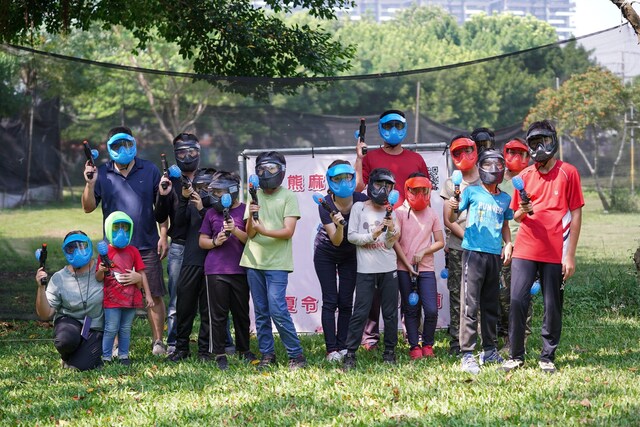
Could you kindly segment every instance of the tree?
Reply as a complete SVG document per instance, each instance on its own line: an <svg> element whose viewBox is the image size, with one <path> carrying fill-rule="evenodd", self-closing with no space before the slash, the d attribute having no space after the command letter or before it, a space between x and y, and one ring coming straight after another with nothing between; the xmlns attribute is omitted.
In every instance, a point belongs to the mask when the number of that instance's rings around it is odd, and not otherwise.
<svg viewBox="0 0 640 427"><path fill-rule="evenodd" d="M173 1L149 0L126 1L118 0L58 0L46 2L19 1L3 2L3 10L0 20L0 42L37 44L42 30L55 34L66 33L74 29L88 30L93 23L99 23L105 31L111 31L112 26L120 26L133 32L138 41L137 48L143 50L149 41L159 39L177 43L182 58L192 60L195 73L223 76L293 77L332 75L349 68L354 49L332 40L332 35L319 26L300 25L287 25L278 12L290 12L293 7L306 8L312 16L325 20L336 19L334 9L353 6L352 0L266 0L266 5L272 9L254 7L249 0L218 0L214 1L188 0Z"/></svg>
<svg viewBox="0 0 640 427"><path fill-rule="evenodd" d="M624 18L628 20L635 32L638 38L640 44L640 17L635 10L632 5L635 2L627 0L610 0L615 6L619 8Z"/></svg>
<svg viewBox="0 0 640 427"><path fill-rule="evenodd" d="M537 120L550 119L555 122L558 133L567 139L580 155L594 180L597 193L605 210L610 210L611 206L610 200L613 196L613 188L610 189L609 200L600 183L600 158L602 154L606 132L618 131L628 102L628 96L620 79L609 71L594 67L581 74L572 77L560 86L559 90L544 89L537 96L538 103L529 113L525 125ZM621 145L625 143L625 137L620 140Z"/></svg>

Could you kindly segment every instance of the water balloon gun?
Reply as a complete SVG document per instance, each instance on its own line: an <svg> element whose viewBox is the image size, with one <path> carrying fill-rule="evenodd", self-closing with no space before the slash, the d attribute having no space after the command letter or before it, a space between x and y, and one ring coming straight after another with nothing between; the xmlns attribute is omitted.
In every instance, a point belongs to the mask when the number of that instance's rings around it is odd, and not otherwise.
<svg viewBox="0 0 640 427"><path fill-rule="evenodd" d="M259 187L259 179L257 175L253 174L249 176L248 185L248 190L252 200L251 204L252 203L257 205L258 203L257 191ZM258 220L259 217L258 212L252 212L252 216L254 220Z"/></svg>
<svg viewBox="0 0 640 427"><path fill-rule="evenodd" d="M537 295L540 291L541 289L541 285L539 280L536 280L533 284L530 291L530 294L533 296Z"/></svg>
<svg viewBox="0 0 640 427"><path fill-rule="evenodd" d="M230 206L231 207L232 203L232 199L230 194L229 193L225 193L221 198L221 203L223 207L223 211L224 219L225 223L231 220L231 217L229 211ZM225 230L225 234L228 238L230 236L231 232L230 230Z"/></svg>
<svg viewBox="0 0 640 427"><path fill-rule="evenodd" d="M47 256L47 244L42 242L42 246L35 251L35 256L36 260L40 262L40 268L45 269L45 267ZM40 279L40 284L44 286L45 285L47 284L47 279L48 278L44 277Z"/></svg>
<svg viewBox="0 0 640 427"><path fill-rule="evenodd" d="M97 159L99 154L97 150L93 149L90 148L88 141L84 140L86 141L83 141L83 147L85 156L90 166L95 167L95 165L94 160ZM87 178L92 179L93 179L94 172L87 172Z"/></svg>
<svg viewBox="0 0 640 427"><path fill-rule="evenodd" d="M444 279L448 279L449 275L448 271L449 263L449 253L445 251L445 267L441 270L440 275L441 278Z"/></svg>
<svg viewBox="0 0 640 427"><path fill-rule="evenodd" d="M365 141L366 127L366 123L364 118L360 118L360 124L359 129L355 134L356 139L361 139L364 143ZM365 146L363 147L362 148L362 154L363 156L367 154L367 147Z"/></svg>
<svg viewBox="0 0 640 427"><path fill-rule="evenodd" d="M313 199L317 204L321 206L328 212L332 215L338 214L337 213L337 211L331 208L331 207L328 203L320 193L314 193L313 195ZM340 222L341 225L346 226L346 220L343 218Z"/></svg>
<svg viewBox="0 0 640 427"><path fill-rule="evenodd" d="M105 240L101 240L97 245L97 249L101 259L101 261L109 270L115 267L114 263L108 256L108 244ZM105 272L105 276L109 275L110 271Z"/></svg>
<svg viewBox="0 0 640 427"><path fill-rule="evenodd" d="M462 182L462 175L461 171L457 170L452 173L451 178L452 182L454 186L454 195L455 199L459 202L461 193L460 186ZM454 213L458 213L459 209L457 207L455 210L454 208Z"/></svg>
<svg viewBox="0 0 640 427"><path fill-rule="evenodd" d="M521 176L516 176L512 178L512 182L515 189L519 192L520 196L520 197L525 204L530 203L531 200L529 194L525 191L524 186L524 182ZM533 210L532 210L528 212L528 215L533 215Z"/></svg>
<svg viewBox="0 0 640 427"><path fill-rule="evenodd" d="M419 297L417 285L418 279L417 281L417 276L411 275L410 276L411 284L412 288L411 292L408 297L408 301L409 305L413 306L417 305L418 301L419 301ZM416 264L413 264L413 269L418 272L418 263L414 263Z"/></svg>
<svg viewBox="0 0 640 427"><path fill-rule="evenodd" d="M174 165L173 164L170 168L166 159L166 156L163 152L161 155L161 163L163 171L163 175L168 178L177 178L181 177L181 172L178 166ZM162 188L166 190L170 184L167 182L162 182L161 184Z"/></svg>
<svg viewBox="0 0 640 427"><path fill-rule="evenodd" d="M398 191L394 189L389 194L388 199L386 204L386 208L385 219L390 219L393 209L393 207L397 202L399 198L399 193ZM387 226L383 226L382 232L386 232L387 228Z"/></svg>

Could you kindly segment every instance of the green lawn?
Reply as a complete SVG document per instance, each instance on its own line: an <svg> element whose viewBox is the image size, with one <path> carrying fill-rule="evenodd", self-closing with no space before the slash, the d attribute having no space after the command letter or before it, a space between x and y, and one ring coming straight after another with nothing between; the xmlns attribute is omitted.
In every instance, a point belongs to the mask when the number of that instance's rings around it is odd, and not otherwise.
<svg viewBox="0 0 640 427"><path fill-rule="evenodd" d="M640 293L631 258L639 244L640 226L637 214L603 214L594 195L587 194L576 276L568 283L565 295L565 323L556 361L560 372L550 377L536 369L540 346L541 299L535 300L534 333L528 343L528 365L508 376L489 366L475 378L459 371L459 360L445 355L447 341L444 332L437 332L436 360L410 362L404 342L398 347L399 363L394 367L381 364L381 353L358 353L359 368L349 374L325 362L322 336L303 336L303 347L311 365L305 370L288 372L284 349L277 340L279 368L263 374L233 358L228 372L219 372L214 365L191 360L174 366L151 355L148 325L144 319L136 319L131 357L135 361L129 369L113 364L99 371L80 373L63 370L51 341L51 325L32 321L0 321L0 425L17 425L395 425L640 425L640 322L638 318ZM9 309L17 303L24 313L33 312L33 273L37 266L32 252L45 239L56 250L65 231L81 227L98 238L101 218L83 215L76 203L53 209L0 211L0 303ZM62 256L51 250L51 266L62 267Z"/></svg>

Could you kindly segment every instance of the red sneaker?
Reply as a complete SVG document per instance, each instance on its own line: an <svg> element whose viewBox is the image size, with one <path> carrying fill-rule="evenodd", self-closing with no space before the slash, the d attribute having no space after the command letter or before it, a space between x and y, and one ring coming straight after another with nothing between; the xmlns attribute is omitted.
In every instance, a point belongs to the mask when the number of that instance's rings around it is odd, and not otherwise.
<svg viewBox="0 0 640 427"><path fill-rule="evenodd" d="M422 358L423 357L422 350L420 347L415 347L409 351L410 358L413 360L417 360Z"/></svg>
<svg viewBox="0 0 640 427"><path fill-rule="evenodd" d="M376 351L378 348L378 344L376 343L365 343L363 346L363 348L367 351Z"/></svg>
<svg viewBox="0 0 640 427"><path fill-rule="evenodd" d="M432 346L428 345L427 346L423 346L421 350L422 350L422 356L425 357L435 357Z"/></svg>

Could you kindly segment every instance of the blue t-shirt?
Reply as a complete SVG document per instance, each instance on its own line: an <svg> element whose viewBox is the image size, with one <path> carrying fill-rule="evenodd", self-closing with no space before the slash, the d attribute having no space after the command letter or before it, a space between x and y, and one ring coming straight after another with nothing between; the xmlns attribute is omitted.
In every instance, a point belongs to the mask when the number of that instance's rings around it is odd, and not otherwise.
<svg viewBox="0 0 640 427"><path fill-rule="evenodd" d="M467 187L462 193L459 207L460 211L468 209L466 227L462 244L463 249L480 252L485 252L500 255L502 247L502 229L504 221L513 219L514 212L509 206L512 198L507 194L501 191L495 195L491 194L483 185Z"/></svg>
<svg viewBox="0 0 640 427"><path fill-rule="evenodd" d="M330 216L329 212L318 204L319 215L321 222L318 226L318 230L314 244L315 251L319 251L331 256L335 259L342 259L346 257L353 257L355 260L356 252L356 247L348 241L347 237L348 233L348 225L350 213L342 214L347 224L344 228L344 234L343 239L340 245L336 247L331 241L323 225L333 223ZM354 192L352 198L354 204L359 201L365 201L369 199L365 194L358 192ZM329 206L334 210L338 210L331 196L327 195L325 199Z"/></svg>
<svg viewBox="0 0 640 427"><path fill-rule="evenodd" d="M139 250L145 250L156 249L159 238L154 212L154 205L161 175L157 166L149 161L136 157L134 166L129 174L125 177L114 170L114 161L109 161L98 168L98 177L94 189L96 204L102 203L103 219L115 211L122 211L130 216L134 224L131 244Z"/></svg>

